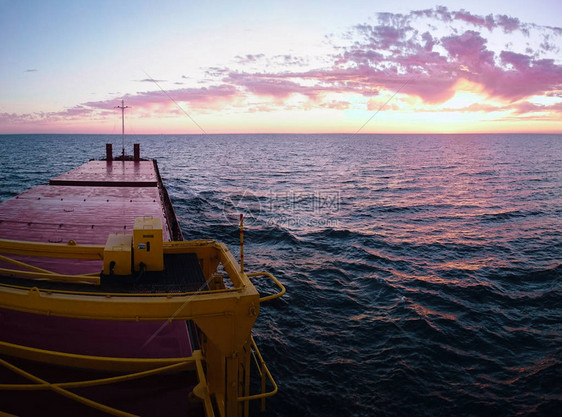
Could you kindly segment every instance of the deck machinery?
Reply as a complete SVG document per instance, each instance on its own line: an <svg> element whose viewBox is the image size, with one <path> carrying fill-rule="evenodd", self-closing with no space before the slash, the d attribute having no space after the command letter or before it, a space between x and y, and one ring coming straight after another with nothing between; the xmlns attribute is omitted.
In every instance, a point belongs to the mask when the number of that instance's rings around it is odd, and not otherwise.
<svg viewBox="0 0 562 417"><path fill-rule="evenodd" d="M282 296L286 289L269 272L246 273L225 245L212 239L184 241L171 201L161 179L156 161L142 159L136 144L134 157L122 156L113 159L110 145L105 160L91 161L50 181L49 185L37 186L0 204L0 370L0 412L25 414L32 405L33 392L48 392L53 396L71 400L85 407L114 415L159 414L165 409L167 415L184 414L180 404L187 404L189 413L210 416L248 416L250 400L260 399L264 408L265 399L278 391L251 334L261 303ZM271 278L269 295L261 296L251 280L258 276ZM143 398L128 404L122 399L140 385ZM171 375L185 375L188 387L178 390L165 384L178 384ZM146 395L146 390L159 375L157 389L168 393ZM16 376L16 382L7 380L6 374ZM46 402L56 408L56 399Z"/></svg>

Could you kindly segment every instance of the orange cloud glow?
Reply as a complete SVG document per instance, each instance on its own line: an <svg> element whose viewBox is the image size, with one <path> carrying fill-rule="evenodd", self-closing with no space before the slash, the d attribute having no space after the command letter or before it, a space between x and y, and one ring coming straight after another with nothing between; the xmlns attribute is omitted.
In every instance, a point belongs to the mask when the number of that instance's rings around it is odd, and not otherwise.
<svg viewBox="0 0 562 417"><path fill-rule="evenodd" d="M111 133L115 122L115 105L123 98L129 106L127 123L141 133L199 133L195 120L209 132L354 132L372 118L363 133L374 132L562 132L562 65L558 59L562 28L539 26L522 22L518 18L501 15L479 16L464 10L451 12L443 6L432 9L411 11L407 14L379 13L372 23L353 26L347 35L335 38L332 53L319 59L288 54L269 56L263 53L235 55L231 64L207 68L205 81L190 81L185 75L176 80L153 80L149 77L138 80L146 90L117 95L99 101L86 101L59 111L20 113L0 113L0 132L85 132ZM516 37L528 39L523 50L510 40ZM322 61L324 65L313 64Z"/></svg>

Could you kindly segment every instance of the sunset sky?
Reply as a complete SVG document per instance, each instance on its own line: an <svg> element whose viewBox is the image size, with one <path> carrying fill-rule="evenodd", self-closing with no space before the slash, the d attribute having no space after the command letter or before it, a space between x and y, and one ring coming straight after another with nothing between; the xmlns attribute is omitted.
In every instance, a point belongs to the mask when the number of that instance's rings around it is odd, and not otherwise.
<svg viewBox="0 0 562 417"><path fill-rule="evenodd" d="M406 133L525 132L562 133L562 0L449 1L438 3L434 1L268 1L32 1L0 0L0 133L121 133L120 99L125 99L127 132L132 133L228 133Z"/></svg>

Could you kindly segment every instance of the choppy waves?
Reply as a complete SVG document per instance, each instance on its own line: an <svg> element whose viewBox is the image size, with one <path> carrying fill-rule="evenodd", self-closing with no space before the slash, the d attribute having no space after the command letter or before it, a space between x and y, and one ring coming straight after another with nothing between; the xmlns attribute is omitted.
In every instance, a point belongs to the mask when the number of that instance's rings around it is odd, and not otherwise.
<svg viewBox="0 0 562 417"><path fill-rule="evenodd" d="M537 135L381 136L264 135L260 136L141 136L130 139L141 143L145 155L156 157L187 239L214 237L227 243L236 255L239 235L237 214L244 211L247 219L245 238L247 268L273 272L287 286L287 296L263 306L255 331L258 344L281 389L268 403L268 415L280 416L525 415L556 415L562 404L562 137ZM66 164L55 167L41 163L37 169L23 169L17 159L1 167L2 199L60 173L71 160L85 156L94 145L101 150L108 137L72 138L72 148L64 152L66 137L36 136L24 140L43 143L41 153L54 148ZM30 146L0 136L0 142L24 158L43 158ZM263 291L272 290L264 281Z"/></svg>

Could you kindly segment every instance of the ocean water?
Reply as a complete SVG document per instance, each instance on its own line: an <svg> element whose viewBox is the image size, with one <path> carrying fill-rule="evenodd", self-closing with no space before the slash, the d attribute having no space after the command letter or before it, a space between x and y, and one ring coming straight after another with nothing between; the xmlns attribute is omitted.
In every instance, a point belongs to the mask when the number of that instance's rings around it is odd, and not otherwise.
<svg viewBox="0 0 562 417"><path fill-rule="evenodd" d="M259 347L280 387L279 394L267 402L269 416L469 416L558 415L562 409L562 135L248 135L134 136L126 138L127 149L140 142L142 155L157 159L186 239L213 238L225 242L238 256L238 213L245 213L245 262L247 271L271 271L286 285L287 293L283 298L263 305L254 331ZM94 158L102 157L108 141L120 150L120 137L97 135L0 135L0 200L4 200ZM267 282L257 281L265 293L273 290Z"/></svg>

